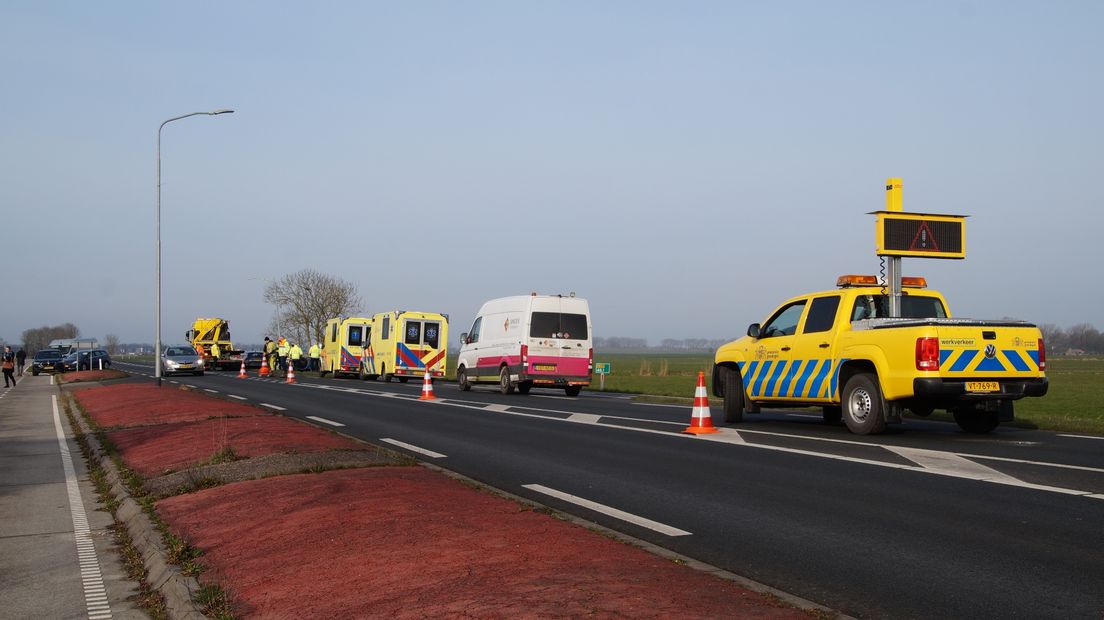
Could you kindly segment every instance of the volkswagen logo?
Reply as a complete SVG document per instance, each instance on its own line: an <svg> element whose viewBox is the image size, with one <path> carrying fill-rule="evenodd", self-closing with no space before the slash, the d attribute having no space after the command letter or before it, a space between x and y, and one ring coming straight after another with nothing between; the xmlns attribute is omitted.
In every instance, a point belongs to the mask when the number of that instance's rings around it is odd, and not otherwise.
<svg viewBox="0 0 1104 620"><path fill-rule="evenodd" d="M992 344L987 344L984 350L984 354L986 358L991 358L995 357L996 353L996 347Z"/></svg>

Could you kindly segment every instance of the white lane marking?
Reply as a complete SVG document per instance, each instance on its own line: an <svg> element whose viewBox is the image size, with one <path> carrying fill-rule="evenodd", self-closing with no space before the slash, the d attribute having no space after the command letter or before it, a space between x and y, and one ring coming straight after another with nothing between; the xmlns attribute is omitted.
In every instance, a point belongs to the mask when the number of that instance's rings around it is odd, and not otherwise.
<svg viewBox="0 0 1104 620"><path fill-rule="evenodd" d="M110 617L110 608L104 609L90 598L97 593L106 592L81 494L72 459L61 422L56 394L52 398L53 419L62 462L76 545L79 565L81 566L82 584L86 602L86 612L90 614L94 611L98 614L108 614L104 617Z"/></svg>
<svg viewBox="0 0 1104 620"><path fill-rule="evenodd" d="M692 535L691 533L674 527L626 512L586 499L537 484L527 484L522 486L532 491L550 496L629 523L643 527L672 537Z"/></svg>
<svg viewBox="0 0 1104 620"><path fill-rule="evenodd" d="M1086 439L1104 440L1104 436L1091 436L1071 434L1059 434L1058 436L1062 437L1066 437Z"/></svg>
<svg viewBox="0 0 1104 620"><path fill-rule="evenodd" d="M692 404L676 404L656 403L652 403L634 402L630 404L640 406L661 407L685 409L689 410L693 408Z"/></svg>
<svg viewBox="0 0 1104 620"><path fill-rule="evenodd" d="M602 424L603 428L655 434L673 438L740 444L747 447L833 460L863 464L887 468L967 479L979 480L973 476L942 470L928 469L915 465L907 465L858 457L852 457L801 449L755 443L744 443L741 438L737 439L723 432L711 434L696 435L686 434L613 424ZM1014 482L987 478L979 481L1063 494L1104 499L1104 494L1099 497L1088 491L1028 483L1021 481ZM557 418L517 411L502 411L508 415L534 418L554 422L573 422L568 418ZM485 411L485 406L478 404L470 404L454 401L447 405ZM743 433L753 433L804 438L808 437L767 432L742 430L737 433L737 437ZM875 444L839 440L838 443L850 443L871 447L886 447ZM1038 465L1057 465L1039 462ZM640 421L634 418L623 418L627 420ZM613 416L600 416L605 419ZM561 412L570 414L575 412Z"/></svg>
<svg viewBox="0 0 1104 620"><path fill-rule="evenodd" d="M578 397L556 396L537 394L533 394L529 397L549 399L569 400L576 401Z"/></svg>
<svg viewBox="0 0 1104 620"><path fill-rule="evenodd" d="M383 442L394 445L434 458L447 458L447 455L436 452L415 446L414 445L390 438L380 438Z"/></svg>
<svg viewBox="0 0 1104 620"><path fill-rule="evenodd" d="M345 425L341 423L329 420L321 417L315 416L306 416L306 418L337 427L344 427Z"/></svg>
<svg viewBox="0 0 1104 620"><path fill-rule="evenodd" d="M960 453L954 453L959 456L976 459L984 459L1018 463L1057 468L1104 473L1104 468L1099 468L1088 466L1082 466L1058 463L1035 461L1006 457L1002 457L978 454Z"/></svg>
<svg viewBox="0 0 1104 620"><path fill-rule="evenodd" d="M582 413L574 413L567 419L572 422L577 422L587 424L597 424L602 416L598 415Z"/></svg>
<svg viewBox="0 0 1104 620"><path fill-rule="evenodd" d="M260 407L261 406L275 410L280 411L284 411L287 409L286 408L266 403L260 403Z"/></svg>
<svg viewBox="0 0 1104 620"><path fill-rule="evenodd" d="M1018 482L992 479L991 475L981 479L974 476L942 470L855 457L836 455L800 449L745 442L741 435L750 434L878 448L889 448L884 445L861 441L746 429L738 431L722 428L720 433L703 435L678 434L664 431L607 423L600 425L605 428L657 434L665 436L733 444L741 444L748 447L897 469L976 480L1051 492L1104 499L1104 493L1100 497L1087 491L1027 483L1014 478ZM590 418L573 418L578 412L534 407L523 405L504 405L473 400L453 400L440 403L449 406L479 410L552 421L593 424ZM1104 469L1056 463L965 453L946 453L965 458L995 460L1051 467L1104 473ZM684 427L686 423L610 415L598 415L603 420L614 421L644 422ZM416 398L385 391L357 390L362 395L414 399ZM557 418L525 412L518 409L551 413L566 414L566 418ZM319 386L323 389L335 389L330 386Z"/></svg>
<svg viewBox="0 0 1104 620"><path fill-rule="evenodd" d="M228 394L227 396L234 399L241 400L249 400L245 397L239 396L238 395Z"/></svg>
<svg viewBox="0 0 1104 620"><path fill-rule="evenodd" d="M216 390L210 389L205 388L204 390L205 392L214 393L220 393Z"/></svg>
<svg viewBox="0 0 1104 620"><path fill-rule="evenodd" d="M1019 483L1018 479L993 469L952 453L923 449L892 446L884 446L885 449L916 463L926 469L942 471L980 480L993 481L1000 481L1006 484Z"/></svg>

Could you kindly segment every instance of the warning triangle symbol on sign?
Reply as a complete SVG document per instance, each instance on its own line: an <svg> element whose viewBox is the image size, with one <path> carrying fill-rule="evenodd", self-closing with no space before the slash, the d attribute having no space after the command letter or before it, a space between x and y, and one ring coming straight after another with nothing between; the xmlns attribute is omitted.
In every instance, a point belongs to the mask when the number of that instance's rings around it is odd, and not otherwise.
<svg viewBox="0 0 1104 620"><path fill-rule="evenodd" d="M909 249L911 251L918 251L941 252L926 221L921 221L917 232Z"/></svg>

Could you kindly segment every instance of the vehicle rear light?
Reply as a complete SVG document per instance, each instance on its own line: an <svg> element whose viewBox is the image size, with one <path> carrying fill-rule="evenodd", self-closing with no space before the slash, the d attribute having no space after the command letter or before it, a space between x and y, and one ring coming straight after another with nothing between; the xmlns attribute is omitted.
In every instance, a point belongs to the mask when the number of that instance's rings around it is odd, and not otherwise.
<svg viewBox="0 0 1104 620"><path fill-rule="evenodd" d="M1038 367L1040 371L1046 371L1046 354L1044 340L1040 338L1038 341Z"/></svg>
<svg viewBox="0 0 1104 620"><path fill-rule="evenodd" d="M588 374L592 374L594 366L593 357L593 348L588 349Z"/></svg>
<svg viewBox="0 0 1104 620"><path fill-rule="evenodd" d="M395 374L399 374L400 375L405 374L405 370L401 368L397 368L399 369L396 369Z"/></svg>
<svg viewBox="0 0 1104 620"><path fill-rule="evenodd" d="M939 370L940 356L939 341L937 337L925 337L916 339L915 360L916 369L923 371L935 371Z"/></svg>
<svg viewBox="0 0 1104 620"><path fill-rule="evenodd" d="M521 347L521 364L523 368L527 368L528 364L528 358L527 360L528 352L528 346L523 344Z"/></svg>

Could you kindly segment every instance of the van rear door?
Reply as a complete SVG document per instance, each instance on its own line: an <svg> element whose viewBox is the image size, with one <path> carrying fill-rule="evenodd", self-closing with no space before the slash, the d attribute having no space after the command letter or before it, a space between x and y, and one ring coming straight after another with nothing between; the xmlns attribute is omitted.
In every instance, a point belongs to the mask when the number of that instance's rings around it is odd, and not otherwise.
<svg viewBox="0 0 1104 620"><path fill-rule="evenodd" d="M585 301L568 298L535 298L532 305L527 342L528 377L536 383L556 383L589 381L590 365L590 320Z"/></svg>

